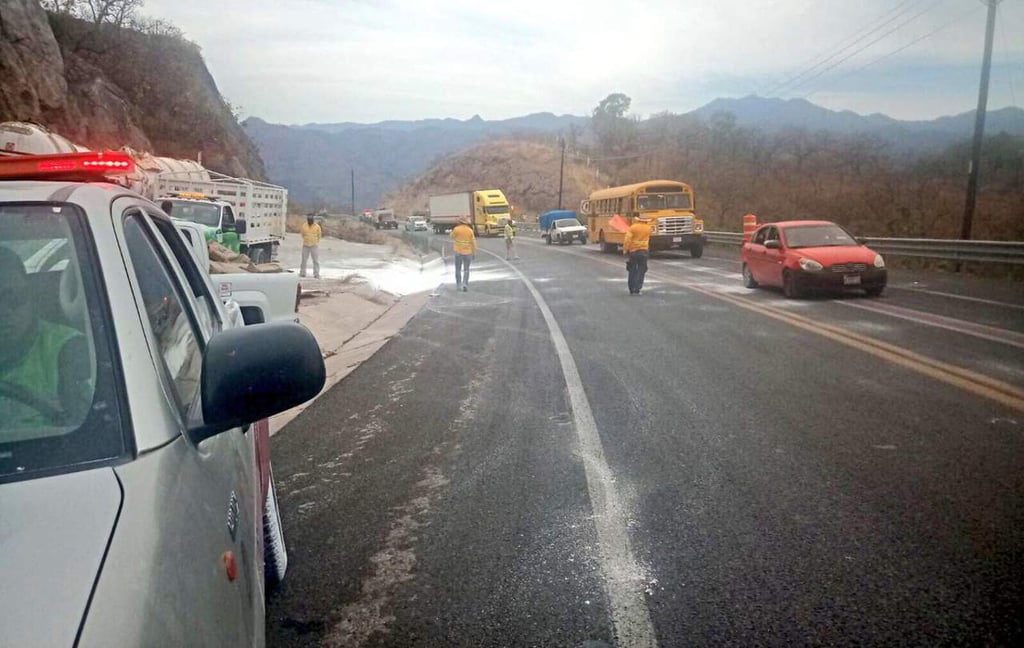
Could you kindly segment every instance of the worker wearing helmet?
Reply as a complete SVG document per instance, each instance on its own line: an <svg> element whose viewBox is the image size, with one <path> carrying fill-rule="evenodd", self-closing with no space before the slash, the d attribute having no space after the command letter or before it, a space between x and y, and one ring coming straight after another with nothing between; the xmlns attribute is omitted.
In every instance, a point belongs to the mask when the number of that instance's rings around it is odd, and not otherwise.
<svg viewBox="0 0 1024 648"><path fill-rule="evenodd" d="M647 271L651 229L648 216L640 215L635 218L625 234L623 249L623 254L627 256L628 287L631 295L639 295L643 286L645 275Z"/></svg>
<svg viewBox="0 0 1024 648"><path fill-rule="evenodd" d="M468 285L470 265L476 250L475 234L467 217L459 217L457 226L452 230L451 235L455 256L455 270L457 290L468 291Z"/></svg>

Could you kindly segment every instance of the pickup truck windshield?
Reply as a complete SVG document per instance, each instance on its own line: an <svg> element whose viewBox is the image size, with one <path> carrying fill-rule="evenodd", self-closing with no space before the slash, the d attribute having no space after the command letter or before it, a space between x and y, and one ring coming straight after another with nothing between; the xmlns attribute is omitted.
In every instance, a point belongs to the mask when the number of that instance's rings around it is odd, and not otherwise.
<svg viewBox="0 0 1024 648"><path fill-rule="evenodd" d="M219 206L196 201L184 200L165 200L160 202L164 211L174 218L188 220L209 227L220 227L221 210Z"/></svg>
<svg viewBox="0 0 1024 648"><path fill-rule="evenodd" d="M671 194L644 194L637 197L637 210L681 209L691 209L692 207L689 195L684 193L675 193Z"/></svg>
<svg viewBox="0 0 1024 648"><path fill-rule="evenodd" d="M74 205L0 204L0 480L29 478L121 456L128 449L120 419L110 347L101 331L110 331L109 317L97 285L98 274L94 270L95 254L85 236L84 217Z"/></svg>
<svg viewBox="0 0 1024 648"><path fill-rule="evenodd" d="M579 221L575 219L560 219L555 222L555 226L559 228L565 228L577 226L581 225Z"/></svg>

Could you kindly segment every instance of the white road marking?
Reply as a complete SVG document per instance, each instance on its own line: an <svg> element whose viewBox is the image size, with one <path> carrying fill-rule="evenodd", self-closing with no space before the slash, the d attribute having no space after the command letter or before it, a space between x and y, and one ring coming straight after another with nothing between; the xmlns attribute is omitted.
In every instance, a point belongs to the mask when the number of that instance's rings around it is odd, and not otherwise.
<svg viewBox="0 0 1024 648"><path fill-rule="evenodd" d="M1024 348L1024 334L1017 332L965 321L935 314L918 311L893 305L869 302L863 303L836 299L835 303L921 324L952 331L979 338L1020 348Z"/></svg>
<svg viewBox="0 0 1024 648"><path fill-rule="evenodd" d="M1016 304L994 300L975 297L939 291L916 288L907 286L889 285L890 290L894 289L909 292L915 292L957 299L978 303L982 303L1012 309L1024 310L1024 305Z"/></svg>
<svg viewBox="0 0 1024 648"><path fill-rule="evenodd" d="M567 388L590 497L600 549L599 563L610 606L610 611L618 646L653 647L657 645L653 626L644 596L644 590L648 580L632 551L627 528L629 516L615 487L615 480L606 460L596 423L575 362L565 338L556 319L539 292L530 280L514 265L506 263L519 277L532 295L546 322L561 365ZM497 254L479 248L500 261L505 262Z"/></svg>

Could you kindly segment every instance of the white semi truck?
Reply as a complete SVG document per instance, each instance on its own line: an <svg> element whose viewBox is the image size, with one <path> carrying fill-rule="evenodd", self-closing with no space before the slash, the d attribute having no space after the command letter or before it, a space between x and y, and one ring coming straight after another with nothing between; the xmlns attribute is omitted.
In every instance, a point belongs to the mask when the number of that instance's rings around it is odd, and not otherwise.
<svg viewBox="0 0 1024 648"><path fill-rule="evenodd" d="M432 196L429 199L430 223L436 233L442 233L454 227L460 218L467 218L477 234L484 236L495 236L501 233L506 221L511 220L512 209L502 191L498 189L487 189Z"/></svg>

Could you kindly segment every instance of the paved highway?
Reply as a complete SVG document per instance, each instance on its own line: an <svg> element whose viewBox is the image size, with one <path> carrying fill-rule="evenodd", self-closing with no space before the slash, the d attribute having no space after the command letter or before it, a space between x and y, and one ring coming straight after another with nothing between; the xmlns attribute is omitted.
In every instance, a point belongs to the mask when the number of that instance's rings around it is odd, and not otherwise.
<svg viewBox="0 0 1024 648"><path fill-rule="evenodd" d="M1024 296L1017 285L970 282L893 272L885 297L787 300L778 293L743 289L735 260L665 254L653 260L643 296L628 296L622 258L581 247L548 246L523 238L515 266L504 263L502 241L484 241L475 263L468 294L447 283L400 335L274 437L275 469L291 560L287 579L267 607L270 645L612 646L1021 643L1024 628Z"/></svg>

